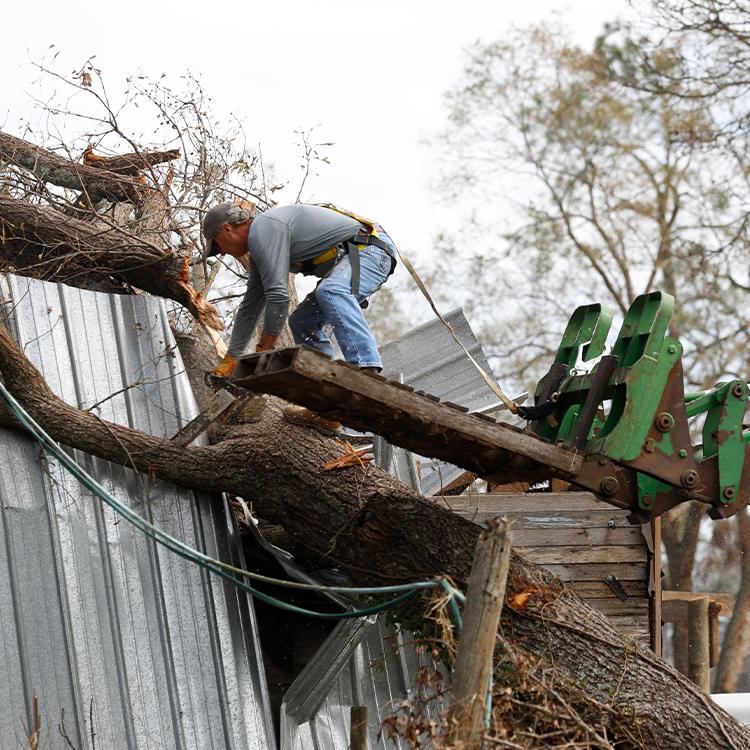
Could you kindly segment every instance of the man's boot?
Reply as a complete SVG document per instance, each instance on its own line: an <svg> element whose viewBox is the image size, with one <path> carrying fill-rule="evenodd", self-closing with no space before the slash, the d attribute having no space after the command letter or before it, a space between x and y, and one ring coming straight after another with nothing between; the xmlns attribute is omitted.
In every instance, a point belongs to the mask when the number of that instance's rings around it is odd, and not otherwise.
<svg viewBox="0 0 750 750"><path fill-rule="evenodd" d="M295 405L290 405L282 409L285 418L289 421L300 426L308 427L314 429L323 434L331 436L338 436L341 425L340 422L324 418L315 412L301 406Z"/></svg>

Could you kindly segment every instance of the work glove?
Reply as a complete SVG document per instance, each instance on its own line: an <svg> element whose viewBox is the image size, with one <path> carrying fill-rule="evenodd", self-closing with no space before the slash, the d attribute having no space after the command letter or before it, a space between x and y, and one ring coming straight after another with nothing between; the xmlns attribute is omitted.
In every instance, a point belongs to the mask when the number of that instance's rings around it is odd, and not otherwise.
<svg viewBox="0 0 750 750"><path fill-rule="evenodd" d="M221 362L210 373L216 377L227 378L231 377L235 370L237 365L237 358L229 354L226 354Z"/></svg>
<svg viewBox="0 0 750 750"><path fill-rule="evenodd" d="M256 352L260 352L269 351L274 349L278 340L279 336L275 334L262 333L256 347Z"/></svg>

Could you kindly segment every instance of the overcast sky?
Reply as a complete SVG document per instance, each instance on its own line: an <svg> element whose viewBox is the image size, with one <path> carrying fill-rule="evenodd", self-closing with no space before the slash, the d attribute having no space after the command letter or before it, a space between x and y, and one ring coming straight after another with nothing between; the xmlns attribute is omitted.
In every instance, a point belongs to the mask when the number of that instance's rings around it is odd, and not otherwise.
<svg viewBox="0 0 750 750"><path fill-rule="evenodd" d="M174 78L187 70L200 77L220 116L231 112L243 119L250 144L261 143L264 159L275 164L277 176L291 181L292 187L281 199L293 202L299 186L299 152L294 146L296 129L316 127L316 137L336 144L330 151L331 163L306 185L302 199L334 202L380 220L402 248L426 259L432 235L451 208L441 205L430 183L435 174L435 154L424 142L445 124L443 93L460 79L464 49L478 39L488 42L507 33L511 25L551 20L557 12L579 42L589 44L604 25L624 10L626 0L528 0L524 2L389 0L368 3L340 0L272 0L237 3L135 1L113 5L40 0L26 3L6 3L3 12L4 35L0 55L5 103L0 104L0 126L14 132L19 115L27 114L31 104L27 94L33 75L27 61L40 59L52 43L61 51L57 68L67 72L93 54L110 90L134 71Z"/></svg>

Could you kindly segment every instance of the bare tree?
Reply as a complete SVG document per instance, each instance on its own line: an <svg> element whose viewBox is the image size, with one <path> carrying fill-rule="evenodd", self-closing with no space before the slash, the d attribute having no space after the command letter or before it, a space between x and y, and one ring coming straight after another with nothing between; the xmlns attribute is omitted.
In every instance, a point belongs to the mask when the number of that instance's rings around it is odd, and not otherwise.
<svg viewBox="0 0 750 750"><path fill-rule="evenodd" d="M483 321L482 336L491 342L503 377L537 378L542 365L550 361L567 312L579 302L600 300L623 313L635 295L659 288L677 298L672 330L685 344L686 377L695 387L707 387L726 377L747 377L750 336L747 271L750 254L747 208L750 195L746 169L737 170L737 154L722 139L717 102L710 96L673 96L661 87L628 85L611 71L639 70L646 83L659 73L686 92L696 75L686 56L689 43L682 37L668 37L644 63L638 44L609 35L590 53L568 43L563 36L543 26L520 32L510 41L476 46L470 53L462 82L449 94L450 120L444 138L447 150L446 190L473 202L472 220L443 256L454 280L457 267L470 282L473 318ZM691 590L702 508L674 511L664 526L670 588ZM746 643L728 638L721 659L744 659ZM496 221L500 200L518 220L503 231ZM676 653L678 665L684 657L684 641L677 632ZM513 302L504 307L486 304L502 295ZM523 179L532 189L514 191L514 181ZM744 605L735 617L746 618ZM498 201L489 213L487 201Z"/></svg>

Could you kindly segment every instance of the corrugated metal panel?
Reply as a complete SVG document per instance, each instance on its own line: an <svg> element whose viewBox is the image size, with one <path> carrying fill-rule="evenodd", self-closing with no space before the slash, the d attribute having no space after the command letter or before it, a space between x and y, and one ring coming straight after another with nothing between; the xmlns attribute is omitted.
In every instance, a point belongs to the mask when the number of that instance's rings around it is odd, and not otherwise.
<svg viewBox="0 0 750 750"><path fill-rule="evenodd" d="M383 374L389 377L401 374L404 382L415 388L466 407L471 411L485 411L501 404L446 328L439 320L433 320L413 329L397 340L383 345L380 350L384 366ZM461 308L457 308L444 316L453 329L456 335L483 369L491 374L491 368Z"/></svg>
<svg viewBox="0 0 750 750"><path fill-rule="evenodd" d="M438 396L442 400L462 405L472 411L486 412L500 405L500 402L443 323L436 319L413 329L397 340L384 345L380 350L384 366L383 375L398 379L416 389ZM394 447L390 453L382 447L375 451L386 463L377 464L425 495L433 495L463 474L464 470L447 463L424 457L419 457L419 482L414 481L414 458L401 448ZM484 353L461 309L457 308L444 316L461 342L485 371L491 374L491 369Z"/></svg>
<svg viewBox="0 0 750 750"><path fill-rule="evenodd" d="M57 729L61 719L72 744L79 750L136 748L263 749L273 746L271 720L252 604L248 597L149 541L88 493L53 461L45 461L34 442L10 430L0 430L0 633L4 672L0 684L0 746L15 747L32 721L32 697L38 696L42 723L41 748L66 746ZM163 304L154 298L109 296L8 276L2 296L14 302L12 325L21 345L56 394L80 408L92 408L103 418L156 435L168 436L195 413L195 405L167 321ZM225 505L217 499L143 477L130 470L77 453L75 457L116 496L163 529L210 555L240 563L241 550Z"/></svg>
<svg viewBox="0 0 750 750"><path fill-rule="evenodd" d="M407 745L399 740L388 741L385 737L378 738L383 720L394 712L397 702L415 695L417 673L421 667L431 667L429 657L415 648L410 633L385 625L383 617L340 621L323 646L299 676L285 696L281 712L281 750L349 750L350 708L354 705L368 706L368 730L370 749L375 750L406 750Z"/></svg>

